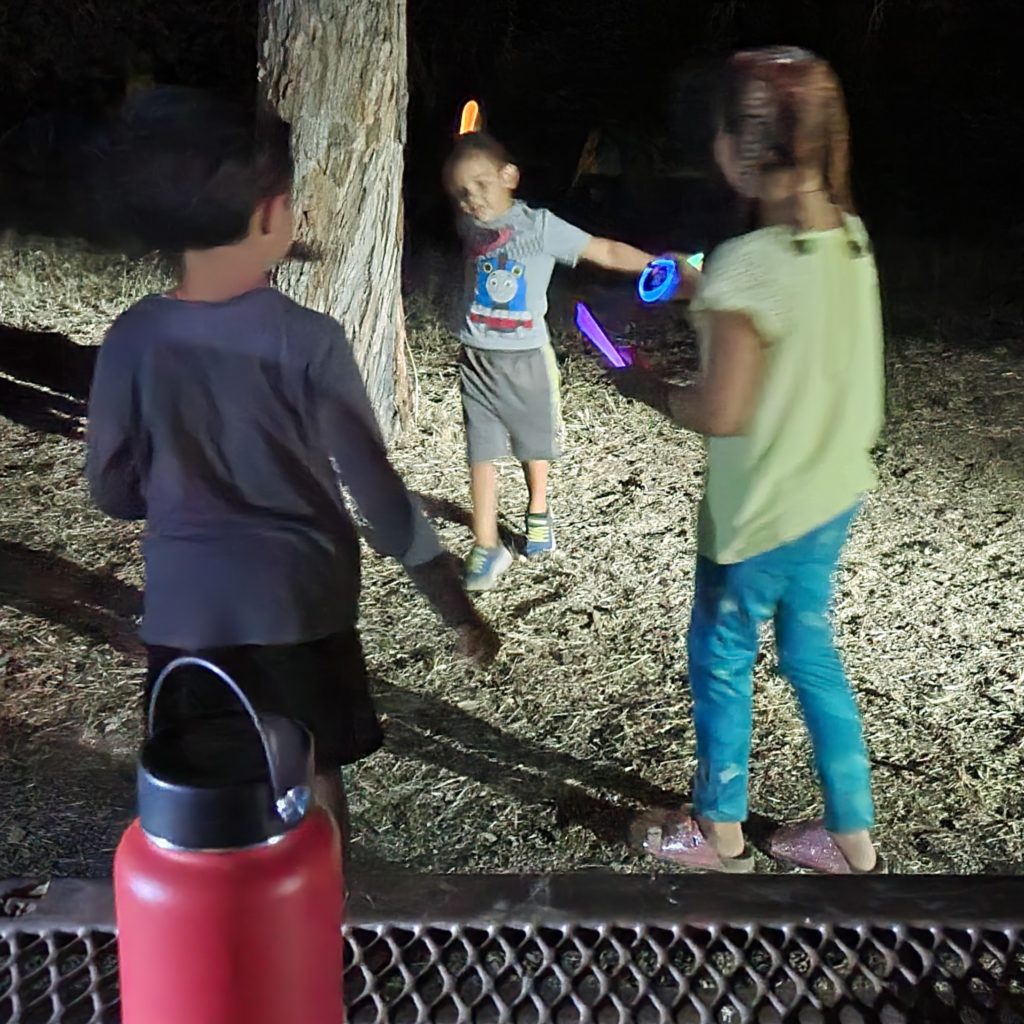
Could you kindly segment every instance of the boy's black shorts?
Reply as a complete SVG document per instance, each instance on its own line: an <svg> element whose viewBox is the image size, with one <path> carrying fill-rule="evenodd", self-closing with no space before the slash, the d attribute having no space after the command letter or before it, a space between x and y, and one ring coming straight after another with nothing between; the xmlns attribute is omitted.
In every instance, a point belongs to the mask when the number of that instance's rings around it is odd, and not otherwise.
<svg viewBox="0 0 1024 1024"><path fill-rule="evenodd" d="M163 668L177 657L192 653L217 665L237 683L258 711L280 715L300 722L313 734L316 771L321 774L365 758L382 747L383 734L369 690L366 667L358 631L351 630L308 642L286 645L229 647L190 652L161 646L147 646L148 660L144 708L148 709L152 687ZM156 720L157 727L185 717L242 709L231 691L213 674L189 665L170 675L160 690Z"/></svg>

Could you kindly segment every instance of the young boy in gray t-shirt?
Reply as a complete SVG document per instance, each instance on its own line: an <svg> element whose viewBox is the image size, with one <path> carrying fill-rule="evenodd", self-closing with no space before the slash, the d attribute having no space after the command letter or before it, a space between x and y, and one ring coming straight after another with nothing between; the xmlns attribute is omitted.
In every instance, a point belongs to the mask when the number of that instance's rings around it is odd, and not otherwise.
<svg viewBox="0 0 1024 1024"><path fill-rule="evenodd" d="M512 563L512 555L499 540L497 521L497 480L494 462L511 452L523 465L529 493L529 506L526 517L526 557L536 557L555 550L553 523L547 502L549 463L560 456L560 378L546 323L548 285L556 262L573 267L582 259L607 269L639 274L653 256L623 243L593 237L545 210L534 210L514 198L520 173L502 145L487 135L476 133L460 137L445 167L445 185L460 213L459 226L467 261L467 279L458 332L460 343L459 370L470 467L475 543L466 563L466 587L470 590L490 590Z"/></svg>

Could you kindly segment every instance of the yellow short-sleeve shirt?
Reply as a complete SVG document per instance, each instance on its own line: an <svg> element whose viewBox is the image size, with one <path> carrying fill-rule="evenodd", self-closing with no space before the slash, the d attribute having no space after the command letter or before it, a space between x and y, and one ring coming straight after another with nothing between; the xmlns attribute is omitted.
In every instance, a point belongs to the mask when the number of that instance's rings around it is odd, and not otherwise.
<svg viewBox="0 0 1024 1024"><path fill-rule="evenodd" d="M883 334L877 271L864 225L858 218L848 218L844 228L796 235L786 227L769 227L743 235L720 246L710 259L691 307L705 353L709 342L709 314L717 311L747 314L765 345L765 375L753 417L744 436L707 439L706 487L699 515L698 546L700 555L724 564L739 562L794 540L830 520L875 486L877 477L870 453L878 439L884 416Z"/></svg>

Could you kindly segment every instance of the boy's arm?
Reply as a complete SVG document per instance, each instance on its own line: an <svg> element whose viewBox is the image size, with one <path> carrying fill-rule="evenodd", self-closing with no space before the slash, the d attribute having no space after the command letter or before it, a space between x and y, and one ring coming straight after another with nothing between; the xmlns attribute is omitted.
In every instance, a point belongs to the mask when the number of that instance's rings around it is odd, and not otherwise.
<svg viewBox="0 0 1024 1024"><path fill-rule="evenodd" d="M639 275L655 257L627 244L604 238L593 238L583 251L580 258L606 269ZM675 253L673 256L679 268L682 280L676 291L675 299L687 301L692 299L701 276L701 272L687 262L687 255Z"/></svg>
<svg viewBox="0 0 1024 1024"><path fill-rule="evenodd" d="M549 211L544 211L544 250L560 262L574 267L581 259L606 269L639 275L654 257L630 245L605 238L594 237L558 217Z"/></svg>
<svg viewBox="0 0 1024 1024"><path fill-rule="evenodd" d="M591 239L581 254L581 259L606 269L637 275L641 273L654 256L627 244L609 239L596 237Z"/></svg>
<svg viewBox="0 0 1024 1024"><path fill-rule="evenodd" d="M464 652L480 660L490 660L497 648L497 642L484 622L480 618L463 587L457 560L443 549L433 529L388 458L354 355L338 324L319 362L310 368L310 385L313 391L320 431L340 481L349 493L367 524L366 539L377 552L399 559L416 586L446 624L462 631Z"/></svg>
<svg viewBox="0 0 1024 1024"><path fill-rule="evenodd" d="M128 360L129 350L112 342L109 336L99 352L88 403L86 474L92 500L104 512L113 517L126 520L146 519L147 510L141 487L141 474L137 459L140 446L138 407L133 364Z"/></svg>

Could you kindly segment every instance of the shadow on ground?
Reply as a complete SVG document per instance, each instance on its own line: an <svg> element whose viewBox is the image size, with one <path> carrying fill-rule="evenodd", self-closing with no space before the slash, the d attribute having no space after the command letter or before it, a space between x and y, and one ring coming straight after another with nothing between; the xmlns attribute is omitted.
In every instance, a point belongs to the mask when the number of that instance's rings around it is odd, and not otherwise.
<svg viewBox="0 0 1024 1024"><path fill-rule="evenodd" d="M62 557L39 551L17 542L0 539L0 603L75 631L86 637L103 641L121 653L141 656L142 648L135 634L135 618L141 613L142 596L140 591L105 572L87 570Z"/></svg>
<svg viewBox="0 0 1024 1024"><path fill-rule="evenodd" d="M0 379L0 415L29 429L70 438L82 438L87 397L98 350L95 346L78 345L63 334L55 332L31 331L7 325L0 326Z"/></svg>
<svg viewBox="0 0 1024 1024"><path fill-rule="evenodd" d="M397 756L410 757L499 789L523 805L554 803L559 826L581 825L604 842L617 845L626 841L630 823L639 808L658 806L676 807L689 800L689 793L665 789L611 763L599 764L526 742L430 694L406 690L376 678L372 686L380 710L388 715L386 738L388 748ZM753 844L764 847L771 832L780 823L754 813L748 821L747 830ZM595 796L589 789L600 791L610 796Z"/></svg>
<svg viewBox="0 0 1024 1024"><path fill-rule="evenodd" d="M6 715L0 717L0 822L0 878L49 876L104 877L110 874L114 849L123 830L132 817L134 805L134 766L130 761L82 742L72 727L43 728Z"/></svg>

